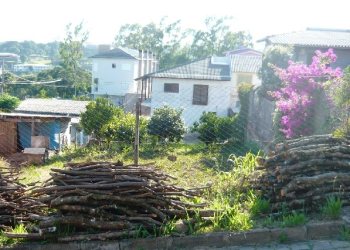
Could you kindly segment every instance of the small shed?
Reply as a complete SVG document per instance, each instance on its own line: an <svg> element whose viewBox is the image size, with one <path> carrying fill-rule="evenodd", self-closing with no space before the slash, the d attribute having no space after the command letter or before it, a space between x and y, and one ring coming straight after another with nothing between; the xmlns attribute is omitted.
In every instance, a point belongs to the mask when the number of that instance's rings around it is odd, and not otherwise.
<svg viewBox="0 0 350 250"><path fill-rule="evenodd" d="M88 136L84 135L79 126L80 118L80 114L85 111L85 108L88 103L87 101L80 101L53 99L25 99L12 113L0 113L0 154L6 156L19 151L25 148L45 148L53 150L59 150L64 146L72 144L84 145L88 140Z"/></svg>

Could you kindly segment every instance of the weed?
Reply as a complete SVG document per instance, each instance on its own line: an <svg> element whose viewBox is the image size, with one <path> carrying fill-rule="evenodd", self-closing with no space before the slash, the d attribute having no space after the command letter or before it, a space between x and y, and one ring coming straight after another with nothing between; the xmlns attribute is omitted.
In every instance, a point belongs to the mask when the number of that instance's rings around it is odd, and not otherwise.
<svg viewBox="0 0 350 250"><path fill-rule="evenodd" d="M286 243L288 240L288 235L284 232L282 232L278 237L278 242L284 244L282 243Z"/></svg>
<svg viewBox="0 0 350 250"><path fill-rule="evenodd" d="M286 227L291 227L305 224L306 222L306 217L304 213L298 213L294 211L291 214L283 216L282 219L282 225Z"/></svg>
<svg viewBox="0 0 350 250"><path fill-rule="evenodd" d="M343 240L349 241L350 239L350 228L343 226L340 231L340 239Z"/></svg>
<svg viewBox="0 0 350 250"><path fill-rule="evenodd" d="M329 218L333 219L337 219L340 217L342 205L342 202L340 198L335 196L329 196L328 198L327 196L326 203L321 207L321 211L323 215Z"/></svg>
<svg viewBox="0 0 350 250"><path fill-rule="evenodd" d="M270 204L269 200L263 199L264 198L254 196L252 201L250 202L252 203L250 209L252 216L256 216L266 214L270 211Z"/></svg>
<svg viewBox="0 0 350 250"><path fill-rule="evenodd" d="M214 218L212 220L213 225L214 229L235 230L237 231L242 230L247 230L251 228L252 226L252 222L249 214L239 211L238 205L233 205L235 206L227 206L223 211L219 211L214 214Z"/></svg>

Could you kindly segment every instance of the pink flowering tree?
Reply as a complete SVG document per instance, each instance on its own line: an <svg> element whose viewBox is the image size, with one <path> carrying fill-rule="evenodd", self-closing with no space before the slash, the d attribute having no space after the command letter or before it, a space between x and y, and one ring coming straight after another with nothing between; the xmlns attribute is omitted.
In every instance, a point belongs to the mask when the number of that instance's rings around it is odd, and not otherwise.
<svg viewBox="0 0 350 250"><path fill-rule="evenodd" d="M310 126L313 115L314 108L320 103L320 93L323 93L328 88L336 87L342 76L342 71L339 67L334 69L330 67L331 63L335 62L337 58L332 49L330 49L326 52L316 51L311 64L309 65L297 62L289 61L287 69L283 69L275 67L275 74L281 79L283 87L278 90L271 93L271 95L276 99L276 107L279 115L277 116L280 130L286 138L293 138L305 135L309 135L313 133L312 125Z"/></svg>

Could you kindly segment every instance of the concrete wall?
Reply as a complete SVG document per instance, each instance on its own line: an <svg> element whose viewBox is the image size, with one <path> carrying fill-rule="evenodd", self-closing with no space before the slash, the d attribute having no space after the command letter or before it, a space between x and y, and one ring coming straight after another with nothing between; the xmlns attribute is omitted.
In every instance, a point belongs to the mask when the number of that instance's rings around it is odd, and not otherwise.
<svg viewBox="0 0 350 250"><path fill-rule="evenodd" d="M138 60L129 59L97 58L93 58L92 75L92 91L91 89L93 95L110 95L123 96L128 93L137 93L137 82L133 80L138 77L138 66L139 68ZM98 84L93 83L95 78L98 78ZM112 64L115 64L115 68L112 67ZM97 86L97 92L95 87Z"/></svg>

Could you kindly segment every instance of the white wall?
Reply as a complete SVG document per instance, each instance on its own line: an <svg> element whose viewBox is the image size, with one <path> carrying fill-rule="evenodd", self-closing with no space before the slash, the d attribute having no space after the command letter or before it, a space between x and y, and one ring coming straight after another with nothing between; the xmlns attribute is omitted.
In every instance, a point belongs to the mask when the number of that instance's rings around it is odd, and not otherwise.
<svg viewBox="0 0 350 250"><path fill-rule="evenodd" d="M92 94L97 95L112 95L123 96L128 93L137 93L137 82L133 80L136 78L138 70L138 61L133 59L93 58L92 61ZM94 81L95 77L99 79L98 88L95 92L95 86ZM112 68L112 63L116 63L116 68Z"/></svg>
<svg viewBox="0 0 350 250"><path fill-rule="evenodd" d="M183 118L187 127L192 126L194 122L198 121L203 112L216 112L217 115L222 116L227 116L230 108L234 112L239 112L239 106L237 106L238 97L237 86L237 74L233 73L231 81L196 80L188 79L152 78L152 93L150 106L151 108L151 115L155 109L167 105L176 108L183 108ZM193 85L197 84L208 85L208 105L192 105L193 95ZM164 83L179 83L179 93L168 93L164 92ZM262 83L255 74L253 77L253 84L258 86Z"/></svg>
<svg viewBox="0 0 350 250"><path fill-rule="evenodd" d="M227 116L230 103L230 94L234 88L233 84L229 81L218 81L182 79L153 78L152 92L151 111L153 114L154 109L161 107L167 104L168 105L175 108L183 108L183 116L186 126L191 126L196 121L198 121L203 112L216 112L220 116ZM208 105L192 105L193 97L193 85L197 84L208 85ZM179 93L164 93L164 83L179 83Z"/></svg>

